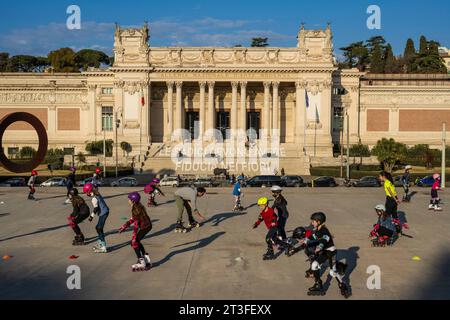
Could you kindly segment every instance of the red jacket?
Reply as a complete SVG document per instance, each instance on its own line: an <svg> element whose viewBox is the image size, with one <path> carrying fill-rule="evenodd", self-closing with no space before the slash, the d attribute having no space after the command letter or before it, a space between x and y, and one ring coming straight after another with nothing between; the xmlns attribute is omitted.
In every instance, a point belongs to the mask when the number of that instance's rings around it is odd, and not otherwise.
<svg viewBox="0 0 450 320"><path fill-rule="evenodd" d="M260 215L256 224L257 225L259 226L263 220L265 223L267 228L269 229L273 228L272 223L274 223L276 228L278 225L278 218L276 214L272 208L268 207L263 211L262 211Z"/></svg>

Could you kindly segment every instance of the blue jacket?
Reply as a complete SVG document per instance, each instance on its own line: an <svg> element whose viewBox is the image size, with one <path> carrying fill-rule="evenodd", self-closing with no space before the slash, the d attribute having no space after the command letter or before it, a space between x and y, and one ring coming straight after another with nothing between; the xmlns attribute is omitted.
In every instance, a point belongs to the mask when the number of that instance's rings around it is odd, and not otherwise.
<svg viewBox="0 0 450 320"><path fill-rule="evenodd" d="M240 196L241 194L241 185L238 181L234 186L233 191L233 196Z"/></svg>

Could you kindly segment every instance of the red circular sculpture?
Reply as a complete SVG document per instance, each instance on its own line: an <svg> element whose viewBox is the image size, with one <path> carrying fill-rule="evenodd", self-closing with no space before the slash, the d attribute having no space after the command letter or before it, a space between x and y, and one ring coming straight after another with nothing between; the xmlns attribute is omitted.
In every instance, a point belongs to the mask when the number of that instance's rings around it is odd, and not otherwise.
<svg viewBox="0 0 450 320"><path fill-rule="evenodd" d="M18 113L13 113L6 116L0 120L0 163L8 170L15 173L23 173L30 172L41 164L45 158L48 146L48 139L45 127L38 118L31 114L23 112L16 112ZM3 150L3 136L7 128L12 124L19 121L28 122L36 131L39 139L39 148L34 158L29 163L20 164L9 160L6 156Z"/></svg>

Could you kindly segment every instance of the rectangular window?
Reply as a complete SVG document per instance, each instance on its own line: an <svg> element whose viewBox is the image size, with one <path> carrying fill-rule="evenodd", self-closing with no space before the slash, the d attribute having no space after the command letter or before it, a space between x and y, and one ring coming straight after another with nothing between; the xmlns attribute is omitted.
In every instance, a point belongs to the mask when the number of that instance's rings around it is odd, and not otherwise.
<svg viewBox="0 0 450 320"><path fill-rule="evenodd" d="M333 94L336 95L346 95L347 93L346 89L344 88L334 87L333 90Z"/></svg>
<svg viewBox="0 0 450 320"><path fill-rule="evenodd" d="M113 94L113 88L102 88L102 94L106 94L109 95Z"/></svg>
<svg viewBox="0 0 450 320"><path fill-rule="evenodd" d="M217 113L217 117L216 121L217 125L217 131L218 129L221 133L224 140L228 138L226 134L227 134L227 130L231 129L230 128L230 114L229 112L225 112L221 111Z"/></svg>
<svg viewBox="0 0 450 320"><path fill-rule="evenodd" d="M8 150L8 155L15 155L19 154L19 148L17 147L9 147Z"/></svg>
<svg viewBox="0 0 450 320"><path fill-rule="evenodd" d="M102 131L113 131L113 107L102 107Z"/></svg>
<svg viewBox="0 0 450 320"><path fill-rule="evenodd" d="M252 129L252 133L250 135L249 140L251 141L257 139L259 139L260 123L260 112L248 112L247 115L247 131L251 129ZM256 136L253 135L257 134L256 135Z"/></svg>
<svg viewBox="0 0 450 320"><path fill-rule="evenodd" d="M64 155L74 155L75 153L75 149L73 148L64 148Z"/></svg>
<svg viewBox="0 0 450 320"><path fill-rule="evenodd" d="M186 112L185 123L186 130L190 131L191 139L193 139L193 140L198 138L199 130L199 112Z"/></svg>
<svg viewBox="0 0 450 320"><path fill-rule="evenodd" d="M333 132L339 132L342 130L343 124L344 115L344 111L342 107L334 107L333 126Z"/></svg>

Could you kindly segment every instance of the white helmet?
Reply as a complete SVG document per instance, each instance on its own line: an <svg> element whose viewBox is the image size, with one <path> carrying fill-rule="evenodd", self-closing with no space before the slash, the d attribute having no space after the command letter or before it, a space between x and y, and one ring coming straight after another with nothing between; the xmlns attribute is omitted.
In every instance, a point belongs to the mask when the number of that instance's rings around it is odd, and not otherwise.
<svg viewBox="0 0 450 320"><path fill-rule="evenodd" d="M380 211L386 211L386 209L385 205L381 204L377 205L375 208L375 210Z"/></svg>
<svg viewBox="0 0 450 320"><path fill-rule="evenodd" d="M273 192L281 192L284 190L279 186L276 185L272 187L271 190Z"/></svg>
<svg viewBox="0 0 450 320"><path fill-rule="evenodd" d="M412 168L412 166L411 165L407 165L405 168L405 170L411 170Z"/></svg>

